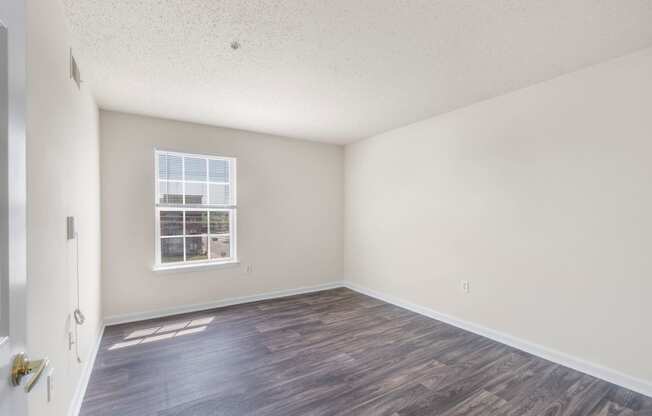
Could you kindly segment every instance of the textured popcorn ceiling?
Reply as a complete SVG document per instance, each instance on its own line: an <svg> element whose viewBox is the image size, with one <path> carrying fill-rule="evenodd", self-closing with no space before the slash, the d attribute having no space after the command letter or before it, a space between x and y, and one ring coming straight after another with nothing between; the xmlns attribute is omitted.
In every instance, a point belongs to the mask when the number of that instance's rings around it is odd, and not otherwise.
<svg viewBox="0 0 652 416"><path fill-rule="evenodd" d="M299 138L338 143L346 143L482 100L652 45L652 0L228 0L63 0L77 43L76 48L84 80L90 83L99 105L103 108L284 135ZM242 45L235 51L230 46L235 39Z"/></svg>

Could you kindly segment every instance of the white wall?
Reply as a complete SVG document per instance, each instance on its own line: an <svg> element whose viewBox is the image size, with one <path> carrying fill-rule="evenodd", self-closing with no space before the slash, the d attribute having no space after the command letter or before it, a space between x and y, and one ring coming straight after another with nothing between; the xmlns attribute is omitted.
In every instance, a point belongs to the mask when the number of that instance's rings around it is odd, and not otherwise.
<svg viewBox="0 0 652 416"><path fill-rule="evenodd" d="M55 376L55 399L49 404L46 399L46 384L44 379L29 396L29 415L65 415L88 357L96 340L101 319L100 278L100 234L98 110L86 86L79 90L69 77L69 51L71 40L60 2L29 0L27 4L27 112L28 294L28 352L33 358L49 356ZM66 218L70 215L75 215L80 239L81 307L87 319L80 331L80 350L84 364L77 364L73 350L69 352L67 333L71 329L69 317L74 308L75 273L74 243L66 241Z"/></svg>
<svg viewBox="0 0 652 416"><path fill-rule="evenodd" d="M374 137L346 147L345 275L359 285L562 352L652 383L652 334L649 323L652 316L652 121L652 48L642 52L551 80L522 90ZM471 292L466 296L459 287L462 279L470 280Z"/></svg>
<svg viewBox="0 0 652 416"><path fill-rule="evenodd" d="M242 131L119 113L101 111L102 224L103 228L103 299L105 316L110 317L170 309L274 291L325 284L341 278L343 263L343 147L313 143ZM154 272L155 239L154 148L195 153L237 157L238 221L238 253L241 263L239 267ZM245 265L253 265L253 273L245 273Z"/></svg>

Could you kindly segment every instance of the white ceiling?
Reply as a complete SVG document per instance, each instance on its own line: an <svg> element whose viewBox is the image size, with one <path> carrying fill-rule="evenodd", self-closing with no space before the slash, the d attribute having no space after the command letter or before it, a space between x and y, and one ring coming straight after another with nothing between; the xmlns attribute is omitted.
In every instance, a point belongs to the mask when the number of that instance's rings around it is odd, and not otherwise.
<svg viewBox="0 0 652 416"><path fill-rule="evenodd" d="M89 82L99 104L103 108L277 134L292 137L336 143L347 143L569 72L576 69L652 45L652 0L190 0L63 0L75 37L84 80ZM233 40L241 42L240 50L229 48Z"/></svg>

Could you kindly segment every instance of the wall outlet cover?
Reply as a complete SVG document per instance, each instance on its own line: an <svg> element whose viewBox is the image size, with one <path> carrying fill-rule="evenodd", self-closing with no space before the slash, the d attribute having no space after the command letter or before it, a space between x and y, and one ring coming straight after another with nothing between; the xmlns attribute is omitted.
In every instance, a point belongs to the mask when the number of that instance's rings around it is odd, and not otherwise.
<svg viewBox="0 0 652 416"><path fill-rule="evenodd" d="M468 294L470 291L470 282L467 280L463 280L462 282L461 280L461 285L463 292Z"/></svg>

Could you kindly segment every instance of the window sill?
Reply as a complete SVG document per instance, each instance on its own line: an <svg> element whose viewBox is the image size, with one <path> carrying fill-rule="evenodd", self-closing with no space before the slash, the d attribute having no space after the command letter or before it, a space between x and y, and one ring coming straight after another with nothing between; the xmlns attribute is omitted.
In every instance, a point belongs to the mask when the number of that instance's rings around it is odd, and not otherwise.
<svg viewBox="0 0 652 416"><path fill-rule="evenodd" d="M203 263L197 264L185 264L165 266L155 266L151 269L157 273L166 273L198 271L213 269L222 269L235 268L240 266L240 262L236 259L222 262Z"/></svg>

